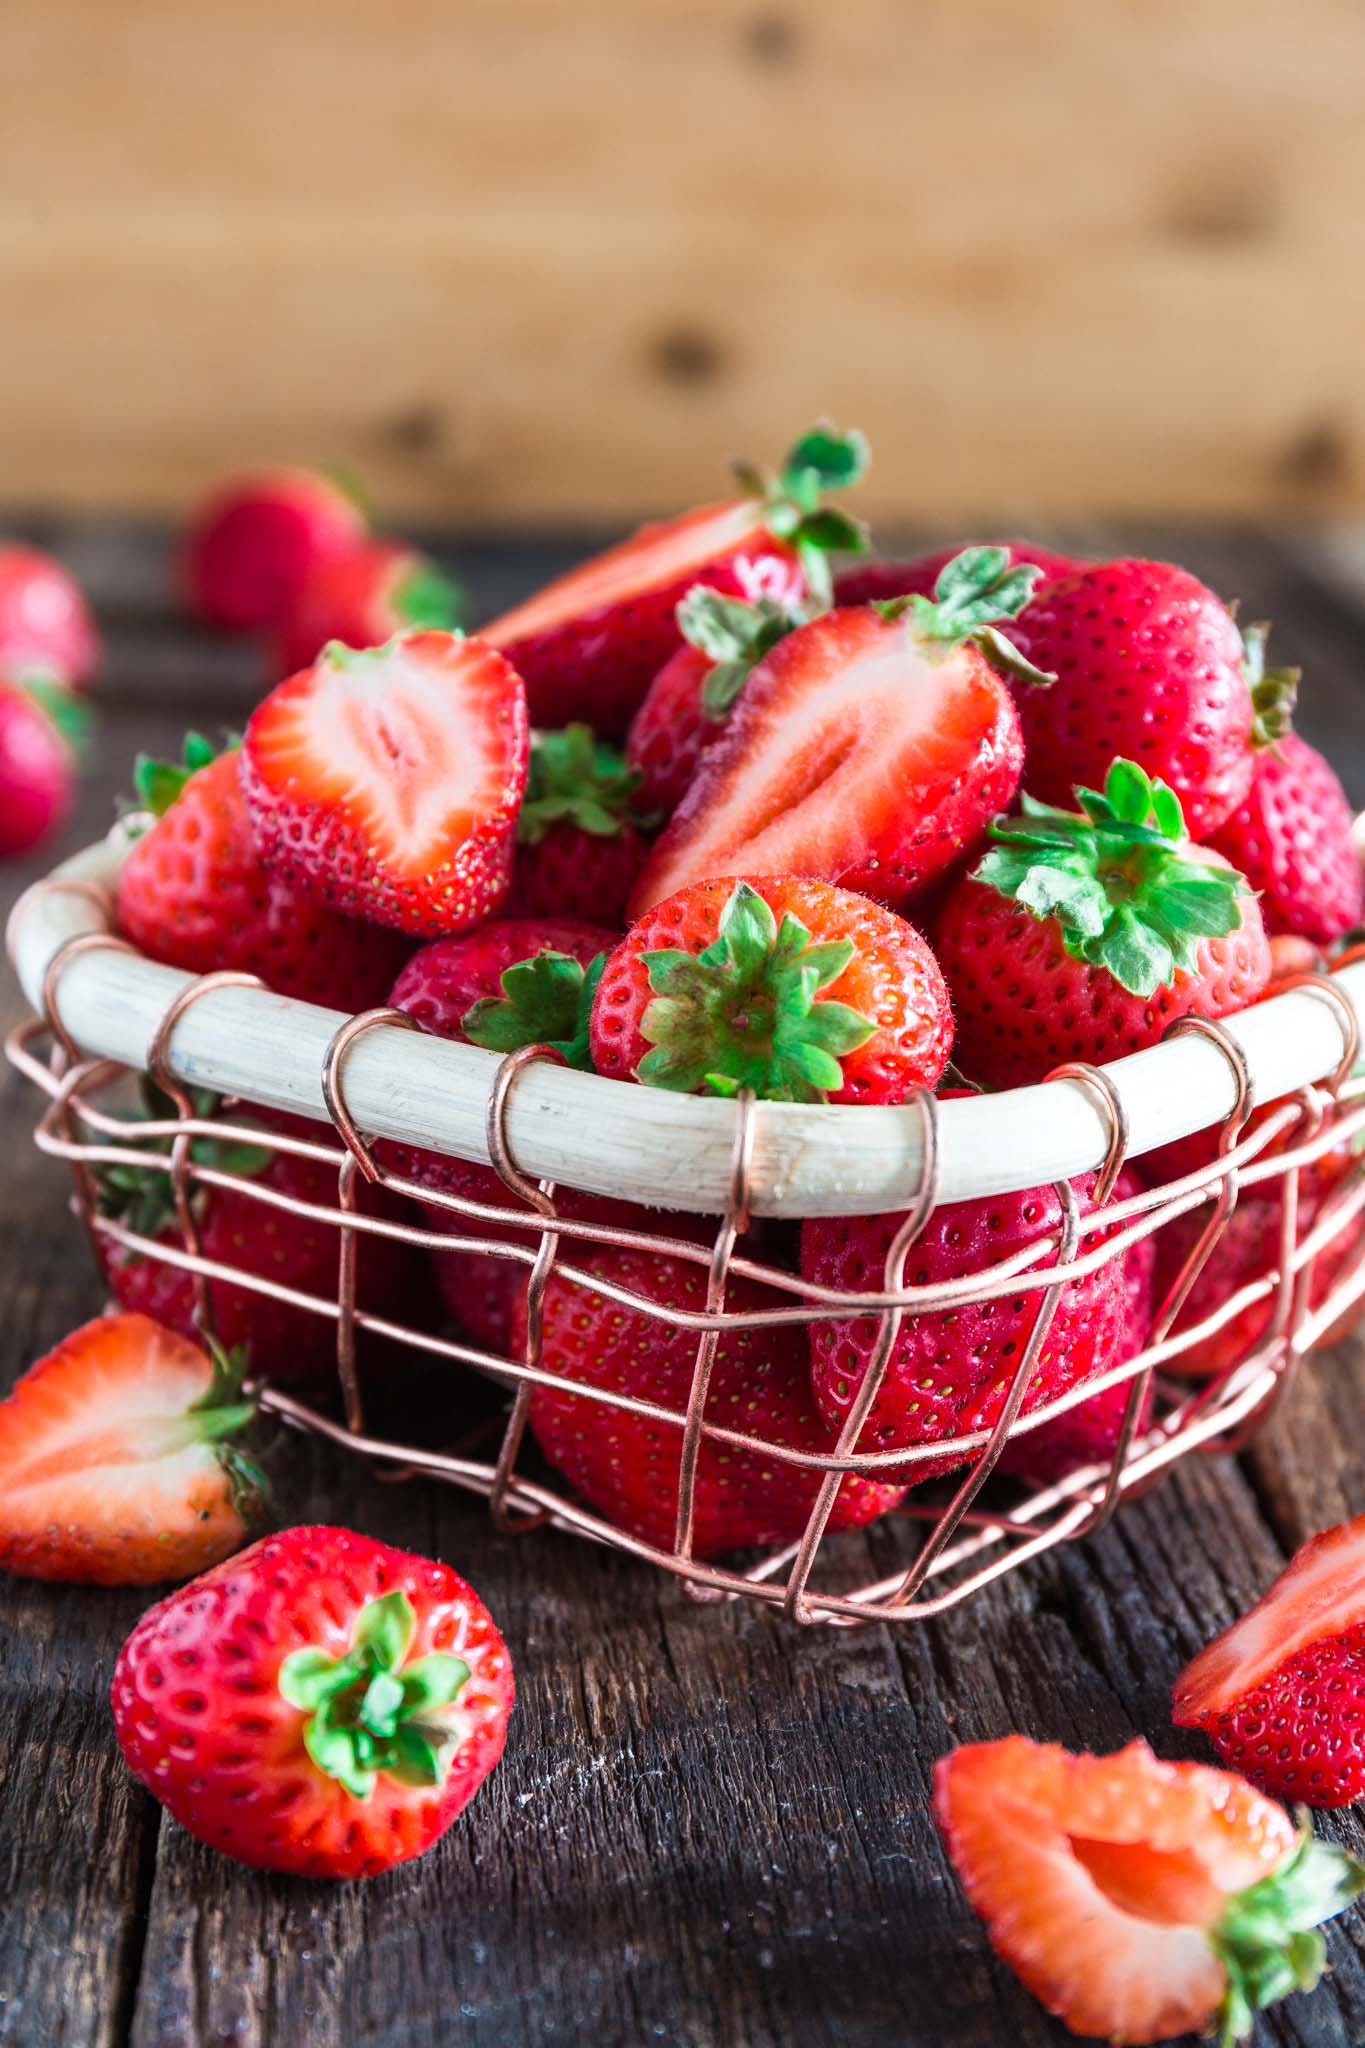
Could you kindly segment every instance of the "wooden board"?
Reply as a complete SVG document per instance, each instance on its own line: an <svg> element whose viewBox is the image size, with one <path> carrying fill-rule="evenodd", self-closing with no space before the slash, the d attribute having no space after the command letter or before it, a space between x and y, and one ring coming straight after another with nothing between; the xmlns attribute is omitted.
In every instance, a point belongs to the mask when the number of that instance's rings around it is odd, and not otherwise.
<svg viewBox="0 0 1365 2048"><path fill-rule="evenodd" d="M1365 178L1365 14L1341 0L1306 0L1294 10L1210 0L1136 8L1119 0L978 0L978 5L702 0L505 0L497 7L435 5L435 0L244 0L230 8L141 0L134 9L49 0L7 20L0 150L0 283L6 314L0 422L11 499L178 506L228 464L292 457L350 466L390 514L426 512L449 522L614 519L713 493L727 453L773 454L818 411L864 425L878 449L867 504L905 517L1055 512L1312 513L1365 507L1365 400L1356 360L1365 312L1365 218L1351 200Z"/></svg>
<svg viewBox="0 0 1365 2048"><path fill-rule="evenodd" d="M190 1841L120 1770L105 1704L112 1658L142 1596L5 1584L0 1656L0 2037L6 2048L445 2048L576 2048L581 2041L705 2048L1062 2048L1069 2040L994 1958L943 1857L926 1809L932 1761L955 1742L1020 1731L1104 1750L1142 1733L1168 1757L1205 1752L1168 1723L1170 1681L1190 1652L1256 1595L1305 1533L1365 1506L1365 1347L1311 1365L1281 1423L1239 1463L1196 1460L1092 1543L1057 1553L929 1628L841 1633L793 1630L760 1611L699 1609L647 1569L563 1538L497 1539L476 1502L434 1486L385 1487L295 1436L274 1444L269 1461L284 1520L333 1518L450 1560L477 1582L509 1635L520 1698L504 1764L432 1856L365 1887L276 1881L229 1864ZM112 631L101 763L68 843L97 831L137 745L165 750L188 708L207 727L238 717L253 683L251 656L191 637L157 608L162 558L152 538L87 526L50 534L83 567ZM67 1209L63 1176L28 1147L33 1100L6 1069L0 1084L0 1387L101 1300ZM1277 600L1286 654L1312 640L1327 723L1358 716L1365 606L1319 587L1311 560L1271 545L1151 535L1258 608ZM1350 2048L1365 2038L1365 1913L1331 1929L1329 1979L1259 2026L1254 2048ZM499 589L532 582L542 558L514 553L481 561ZM1322 1830L1365 1848L1360 1814L1322 1819ZM889 1569L886 1532L863 1537L872 1567ZM13 984L3 981L0 1024L19 1014ZM37 869L5 871L6 894Z"/></svg>

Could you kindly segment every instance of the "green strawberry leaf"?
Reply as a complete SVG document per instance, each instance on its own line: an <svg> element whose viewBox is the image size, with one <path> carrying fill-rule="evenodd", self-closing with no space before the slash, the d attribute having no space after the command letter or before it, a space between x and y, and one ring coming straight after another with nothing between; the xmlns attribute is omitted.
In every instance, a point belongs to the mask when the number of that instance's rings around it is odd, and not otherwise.
<svg viewBox="0 0 1365 2048"><path fill-rule="evenodd" d="M98 1169L95 1176L99 1213L120 1220L139 1235L155 1239L175 1218L175 1204L169 1173L162 1168L119 1163ZM194 1162L244 1179L257 1177L268 1169L275 1155L271 1146L198 1137L191 1141L190 1156ZM172 1121L178 1113L172 1100L144 1075L141 1085L141 1102L137 1114L127 1119L132 1134L138 1121ZM197 1119L208 1120L217 1116L222 1106L220 1097L203 1089L191 1091L191 1106ZM167 1136L144 1140L142 1150L166 1158L174 1142Z"/></svg>
<svg viewBox="0 0 1365 2048"><path fill-rule="evenodd" d="M157 817L163 816L177 798L190 778L217 758L219 750L202 734L190 731L184 739L182 762L176 763L162 760L140 753L135 757L134 772L135 802L126 808L146 811Z"/></svg>
<svg viewBox="0 0 1365 2048"><path fill-rule="evenodd" d="M1276 1872L1231 1897L1207 1940L1224 1967L1228 1984L1218 2015L1220 2048L1232 2048L1252 2032L1256 2014L1292 1991L1313 1989L1325 1964L1325 1948L1317 1928L1365 1893L1365 1865L1341 1848L1313 1838L1310 1816L1301 1812L1301 1835L1295 1848Z"/></svg>
<svg viewBox="0 0 1365 2048"><path fill-rule="evenodd" d="M1271 669L1266 666L1265 653L1270 627L1266 621L1247 626L1243 633L1243 672L1251 692L1253 707L1253 743L1259 748L1272 748L1290 732L1302 673L1298 667L1279 666Z"/></svg>
<svg viewBox="0 0 1365 2048"><path fill-rule="evenodd" d="M432 563L426 561L399 584L393 594L393 610L406 628L454 631L462 626L466 611L466 601L458 585Z"/></svg>
<svg viewBox="0 0 1365 2048"><path fill-rule="evenodd" d="M1026 607L1043 572L1034 565L1011 566L1007 548L984 545L966 548L944 565L936 578L933 598L916 593L893 599L874 601L874 608L890 623L907 617L921 643L940 646L946 654L971 642L1000 673L1036 686L1049 686L1056 678L1036 668L998 628L999 620L1015 617Z"/></svg>
<svg viewBox="0 0 1365 2048"><path fill-rule="evenodd" d="M20 688L42 712L73 754L79 758L88 748L94 728L94 715L89 702L55 677L42 674L28 674L23 677Z"/></svg>
<svg viewBox="0 0 1365 2048"><path fill-rule="evenodd" d="M616 749L596 739L590 727L577 722L560 730L537 733L533 739L526 791L518 821L518 842L537 845L556 823L567 822L595 837L614 837L628 826L646 830L657 821L655 815L641 808L635 800L642 776L626 766L624 756Z"/></svg>
<svg viewBox="0 0 1365 2048"><path fill-rule="evenodd" d="M707 655L712 663L703 683L702 706L706 719L719 723L728 715L754 664L787 634L813 614L809 607L787 607L766 596L753 601L726 596L700 583L687 592L676 608L676 620L685 640Z"/></svg>
<svg viewBox="0 0 1365 2048"><path fill-rule="evenodd" d="M481 998L464 1015L461 1027L468 1042L502 1055L532 1045L545 1045L558 1052L567 1064L584 1072L593 1070L588 1044L591 1010L606 961L605 953L597 955L586 970L576 959L548 948L505 970L501 978L502 998Z"/></svg>
<svg viewBox="0 0 1365 2048"><path fill-rule="evenodd" d="M801 562L808 592L818 609L827 608L832 598L831 552L863 553L870 544L865 524L821 506L821 492L827 489L841 489L862 479L870 459L866 438L855 430L843 433L827 422L820 422L793 445L780 472L774 475L744 461L733 465L734 472L745 493L763 502L768 530L774 537L794 547Z"/></svg>

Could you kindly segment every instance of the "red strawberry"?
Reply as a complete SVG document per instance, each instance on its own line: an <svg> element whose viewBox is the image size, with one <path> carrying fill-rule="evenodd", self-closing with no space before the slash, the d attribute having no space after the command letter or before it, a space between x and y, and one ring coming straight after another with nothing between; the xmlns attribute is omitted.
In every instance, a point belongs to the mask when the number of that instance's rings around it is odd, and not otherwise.
<svg viewBox="0 0 1365 2048"><path fill-rule="evenodd" d="M1365 1519L1365 1515L1315 1535L1297 1553L1260 1601L1198 1654L1174 1684L1174 1719L1177 1725L1203 1728L1223 1761L1270 1795L1321 1808L1351 1805L1365 1799Z"/></svg>
<svg viewBox="0 0 1365 2048"><path fill-rule="evenodd" d="M1284 730L1284 704L1293 691L1289 673L1262 674L1258 647L1246 648L1230 612L1208 588L1183 569L1161 563L1120 559L1044 585L1011 630L1023 654L1058 678L1052 689L1019 696L1027 759L1026 782L1031 795L1048 803L1065 804L1075 783L1098 784L1115 756L1127 755L1176 791L1194 838L1206 839L1242 802L1250 784L1258 745Z"/></svg>
<svg viewBox="0 0 1365 2048"><path fill-rule="evenodd" d="M356 652L333 642L312 666L278 685L251 714L241 755L243 785L260 853L268 865L313 896L354 915L424 937L465 929L495 911L508 890L516 816L525 785L529 740L524 689L514 669L485 642L436 631L402 634L384 646Z"/></svg>
<svg viewBox="0 0 1365 2048"><path fill-rule="evenodd" d="M455 630L461 624L464 607L460 591L425 554L402 542L368 541L343 552L323 556L313 564L282 619L274 657L275 673L285 677L313 664L327 644L334 640L354 649L374 648L398 635L419 629Z"/></svg>
<svg viewBox="0 0 1365 2048"><path fill-rule="evenodd" d="M191 1835L246 1864L310 1877L367 1878L423 1853L445 1832L500 1760L513 1701L512 1663L494 1622L474 1590L449 1567L339 1528L303 1527L269 1537L161 1602L144 1615L120 1652L111 1692L116 1735L129 1768Z"/></svg>
<svg viewBox="0 0 1365 2048"><path fill-rule="evenodd" d="M1365 1868L1342 1850L1296 1833L1288 1815L1239 1780L1206 1765L1160 1762L1141 1740L1110 1756L1078 1755L1015 1736L956 1749L935 1766L934 1812L955 1869L997 1952L1036 1997L1074 2033L1118 2044L1147 2044L1221 2025L1223 2048L1250 2035L1256 2012L1293 1989L1311 1989L1324 1967L1324 1943L1312 1930L1365 1890Z"/></svg>
<svg viewBox="0 0 1365 2048"><path fill-rule="evenodd" d="M353 1012L379 1005L407 949L398 935L327 910L260 862L240 784L236 752L215 755L209 742L193 733L186 738L183 766L140 758L135 775L140 804L156 818L123 861L115 908L120 932L149 957L197 974L229 969L256 974L279 993Z"/></svg>
<svg viewBox="0 0 1365 2048"><path fill-rule="evenodd" d="M674 1548L682 1429L539 1386L530 1407L531 1427L543 1453L581 1495L612 1523L665 1551ZM686 1408L697 1351L697 1333L668 1325L571 1282L556 1267L545 1292L541 1362L546 1369L580 1384L610 1389L680 1411ZM779 1444L814 1452L833 1450L833 1439L814 1410L799 1334L784 1326L723 1333L718 1344L705 1411L706 1421ZM695 1489L694 1553L703 1559L736 1548L794 1540L805 1526L822 1478L821 1473L703 1439ZM673 1309L699 1311L706 1307L706 1267L663 1254L578 1245L571 1263L594 1276ZM839 1490L829 1529L861 1527L898 1503L902 1488L849 1476ZM786 1297L738 1277L728 1287L726 1309L739 1314L781 1306ZM710 1235L697 1218L669 1218L670 1233L705 1244ZM524 1303L518 1309L515 1338L524 1332Z"/></svg>
<svg viewBox="0 0 1365 2048"><path fill-rule="evenodd" d="M957 1012L957 1064L974 1080L996 1088L1034 1082L1063 1060L1102 1062L1156 1043L1172 1020L1183 1015L1218 1018L1255 1001L1270 979L1270 956L1256 900L1218 854L1190 845L1175 794L1129 761L1111 765L1103 792L1077 790L1084 814L1053 810L1024 797L1022 815L992 826L994 845L973 872L950 892L936 920L937 950Z"/></svg>
<svg viewBox="0 0 1365 2048"><path fill-rule="evenodd" d="M185 535L179 567L186 602L192 614L211 625L235 631L276 630L293 608L314 567L357 551L367 534L367 521L353 498L326 475L305 469L285 468L235 476L217 488L198 508Z"/></svg>
<svg viewBox="0 0 1365 2048"><path fill-rule="evenodd" d="M337 1227L272 1206L238 1189L200 1188L197 1216L204 1258L328 1301L337 1299L340 1235ZM336 1374L336 1331L333 1319L227 1280L212 1279L209 1288L213 1333L226 1348L245 1350L252 1373L278 1381L316 1380ZM335 1141L330 1129L296 1118L246 1108L226 1113L232 1123L260 1131L260 1143L195 1140L194 1159L295 1200L332 1209L338 1205L336 1167L270 1148L274 1133L324 1144ZM118 1302L188 1335L196 1334L194 1286L189 1272L101 1239L101 1252L107 1284ZM422 1292L420 1258L410 1246L371 1233L357 1236L357 1306L388 1319L411 1321ZM118 1166L104 1169L100 1183L101 1209L142 1236L177 1246L183 1241L175 1215L168 1174L159 1169ZM385 1190L358 1184L358 1207L362 1213L397 1221L400 1206ZM225 1114L215 1097L202 1096L195 1106L202 1117ZM152 1091L147 1106L157 1117L174 1114ZM362 1358L368 1346L367 1333L361 1332Z"/></svg>
<svg viewBox="0 0 1365 2048"><path fill-rule="evenodd" d="M53 556L19 544L0 545L0 672L17 677L32 672L57 678L76 688L90 681L102 657L99 639L83 595L71 574Z"/></svg>
<svg viewBox="0 0 1365 2048"><path fill-rule="evenodd" d="M215 1348L212 1355L140 1314L104 1316L81 1327L25 1372L0 1408L0 1569L23 1576L109 1585L141 1585L190 1576L241 1545L259 1498L260 1476L230 1441L253 1416L252 1404L241 1399L241 1364Z"/></svg>
<svg viewBox="0 0 1365 2048"><path fill-rule="evenodd" d="M624 922L624 903L647 852L646 828L655 820L636 798L640 779L617 750L594 738L590 728L581 724L533 736L526 793L517 822L518 847L509 910L518 917L583 917L618 926Z"/></svg>
<svg viewBox="0 0 1365 2048"><path fill-rule="evenodd" d="M839 883L897 908L974 850L992 816L1013 799L1023 760L1017 715L1008 689L990 663L1015 658L990 621L1009 616L1026 602L1037 571L1008 569L1003 550L981 549L957 558L939 577L937 601L917 598L829 613L792 632L754 667L721 735L709 746L693 782L639 879L630 907L635 916L690 883L724 874L792 873Z"/></svg>
<svg viewBox="0 0 1365 2048"><path fill-rule="evenodd" d="M680 644L675 608L692 585L701 581L724 595L798 600L804 588L828 603L828 551L861 549L866 540L858 524L818 504L822 488L851 485L862 475L867 453L862 437L819 426L796 443L777 478L741 467L744 499L700 508L668 522L644 526L619 545L581 565L481 630L485 638L508 653L525 679L535 723L557 727L581 718L606 738L622 738L652 679Z"/></svg>
<svg viewBox="0 0 1365 2048"><path fill-rule="evenodd" d="M992 1427L1001 1412L1039 1311L1042 1294L1034 1289L988 1303L905 1317L857 1447L864 1452L917 1447ZM906 1283L928 1287L978 1273L1061 1228L1063 1206L1055 1189L1043 1187L1001 1197L945 1205L935 1210L909 1254ZM1110 1367L1125 1333L1127 1306L1122 1265L1113 1262L1064 1288L1020 1412L1025 1415ZM807 1219L801 1231L801 1271L813 1283L849 1292L879 1292L887 1256L904 1216L893 1213L860 1217ZM832 1431L843 1426L871 1362L880 1326L875 1314L809 1326L812 1380L817 1405ZM904 1467L899 1476L915 1483L950 1469L969 1454L948 1454ZM1089 1176L1073 1183L1084 1214L1095 1181Z"/></svg>
<svg viewBox="0 0 1365 2048"><path fill-rule="evenodd" d="M1351 839L1353 812L1340 782L1327 760L1298 736L1290 732L1258 755L1248 795L1208 841L1243 874L1258 895L1266 931L1278 935L1300 935L1325 946L1365 916L1365 888L1360 859Z"/></svg>
<svg viewBox="0 0 1365 2048"><path fill-rule="evenodd" d="M0 680L0 858L26 852L59 827L69 815L74 798L76 759L84 734L84 706L60 684L36 676L21 685Z"/></svg>
<svg viewBox="0 0 1365 2048"><path fill-rule="evenodd" d="M593 1061L600 1074L680 1091L734 1094L742 1086L769 1100L887 1103L937 1083L952 1048L952 1018L937 965L925 939L901 918L864 898L823 883L778 876L748 882L718 879L683 889L640 919L606 962L593 1006L591 1036Z"/></svg>
<svg viewBox="0 0 1365 2048"><path fill-rule="evenodd" d="M640 801L664 818L674 811L692 782L703 749L717 736L757 660L805 619L808 608L768 597L730 598L700 583L689 590L676 609L677 623L685 641L657 673L631 723L626 749L627 762L640 775Z"/></svg>
<svg viewBox="0 0 1365 2048"><path fill-rule="evenodd" d="M939 576L945 567L968 547L980 547L981 543L957 542L904 562L878 561L855 565L835 578L834 593L836 604L843 607L888 600L907 595L932 596ZM1033 566L1041 571L1041 582L1050 582L1082 571L1089 565L1079 558L1062 555L1027 540L984 544L1005 551L1011 568Z"/></svg>

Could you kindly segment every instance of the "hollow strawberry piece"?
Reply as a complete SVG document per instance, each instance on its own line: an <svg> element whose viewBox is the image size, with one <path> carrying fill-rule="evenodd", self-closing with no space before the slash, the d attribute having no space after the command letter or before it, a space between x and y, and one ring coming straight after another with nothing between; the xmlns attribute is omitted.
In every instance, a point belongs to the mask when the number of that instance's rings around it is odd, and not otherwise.
<svg viewBox="0 0 1365 2048"><path fill-rule="evenodd" d="M241 755L242 782L263 859L302 888L350 914L425 936L464 929L494 912L508 889L516 815L526 780L529 735L523 687L511 665L482 641L431 630L399 636L380 648L356 652L332 643L314 666L276 687L251 716Z"/></svg>
<svg viewBox="0 0 1365 2048"><path fill-rule="evenodd" d="M1225 2048L1249 2035L1257 2012L1292 1990L1311 1988L1322 1971L1325 1950L1317 1928L1365 1889L1365 1868L1342 1850L1296 1833L1287 1813L1235 1777L1200 1764L1160 1762L1141 1740L1110 1756L1076 1755L1016 1736L956 1749L935 1767L934 1811L954 1867L997 1952L1029 1989L1076 2034L1134 2047L1218 2025Z"/></svg>

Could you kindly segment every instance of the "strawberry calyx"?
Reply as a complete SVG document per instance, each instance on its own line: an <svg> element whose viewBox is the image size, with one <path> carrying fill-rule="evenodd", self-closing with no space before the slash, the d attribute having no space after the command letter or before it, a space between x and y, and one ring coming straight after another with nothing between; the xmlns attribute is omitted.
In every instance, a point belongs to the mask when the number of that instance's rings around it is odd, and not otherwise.
<svg viewBox="0 0 1365 2048"><path fill-rule="evenodd" d="M556 823L569 823L593 837L616 837L627 825L645 829L657 822L656 814L641 809L634 800L643 775L627 766L621 751L596 738L590 726L576 722L562 729L533 734L525 796L518 818L517 837L520 844L537 845Z"/></svg>
<svg viewBox="0 0 1365 2048"><path fill-rule="evenodd" d="M284 1700L305 1715L304 1744L315 1766L357 1799L367 1799L382 1772L408 1786L440 1786L444 1781L456 1743L456 1731L444 1710L452 1705L471 1675L462 1658L439 1652L408 1662L417 1616L407 1593L399 1589L370 1601L359 1612L346 1655L334 1659L318 1646L305 1646L284 1657L276 1683Z"/></svg>
<svg viewBox="0 0 1365 2048"><path fill-rule="evenodd" d="M1302 671L1299 667L1286 666L1266 667L1265 653L1270 627L1269 622L1257 622L1243 631L1243 672L1251 693L1253 708L1253 744L1260 749L1271 748L1290 732Z"/></svg>
<svg viewBox="0 0 1365 2048"><path fill-rule="evenodd" d="M500 978L503 998L482 998L464 1013L460 1026L469 1042L502 1055L531 1045L544 1046L558 1053L568 1066L584 1071L593 1071L589 1047L589 1025L593 1002L608 956L600 952L585 969L576 958L548 948L505 969Z"/></svg>
<svg viewBox="0 0 1365 2048"><path fill-rule="evenodd" d="M832 601L831 553L865 553L870 545L866 524L822 503L823 491L850 487L863 477L869 461L868 441L856 430L841 432L828 422L819 422L794 444L777 474L745 462L734 463L733 471L744 490L763 504L768 532L795 548L810 592L822 610Z"/></svg>
<svg viewBox="0 0 1365 2048"><path fill-rule="evenodd" d="M454 631L462 625L465 613L465 598L459 586L433 563L424 560L400 581L392 593L392 610L406 629L438 629Z"/></svg>
<svg viewBox="0 0 1365 2048"><path fill-rule="evenodd" d="M947 562L937 576L932 598L916 593L888 600L874 600L873 608L890 623L908 616L918 638L950 652L967 643L975 644L995 669L1021 682L1044 688L1057 680L1053 674L1038 669L997 627L1000 620L1016 617L1025 608L1044 572L1035 564L1012 565L1009 548L983 545L966 548Z"/></svg>
<svg viewBox="0 0 1365 2048"><path fill-rule="evenodd" d="M640 953L653 997L645 1009L639 1028L652 1049L640 1062L636 1077L647 1086L732 1097L745 1087L768 1101L819 1103L844 1084L840 1060L868 1042L877 1027L849 1005L816 998L842 975L855 954L851 940L815 943L809 930L788 912L779 926L769 905L748 883L737 884L722 913L717 939L697 955L673 947Z"/></svg>
<svg viewBox="0 0 1365 2048"><path fill-rule="evenodd" d="M190 731L184 738L181 762L168 761L142 753L136 755L133 775L135 798L128 809L148 813L153 819L165 815L193 775L212 764L220 750L202 734ZM241 742L234 736L227 741L225 750L230 750Z"/></svg>
<svg viewBox="0 0 1365 2048"><path fill-rule="evenodd" d="M96 1175L100 1214L119 1220L139 1235L155 1239L176 1216L171 1174L160 1169L117 1162L100 1168ZM242 1178L252 1178L266 1170L274 1155L270 1147L196 1136L190 1143L189 1156L193 1162ZM129 1123L170 1120L177 1115L176 1105L144 1075L141 1085L141 1106ZM191 1103L194 1116L204 1121L217 1116L222 1098L208 1090L192 1090ZM162 1137L145 1141L141 1149L164 1156L171 1153L173 1138Z"/></svg>
<svg viewBox="0 0 1365 2048"><path fill-rule="evenodd" d="M1365 1892L1365 1866L1343 1849L1314 1838L1309 1817L1301 1813L1301 1833L1297 1845L1277 1871L1230 1898L1207 1939L1227 1973L1227 1988L1217 2016L1220 2048L1231 2048L1251 2033L1258 2012L1295 1990L1310 1990L1319 1980L1325 1961L1325 1946L1317 1928Z"/></svg>
<svg viewBox="0 0 1365 2048"><path fill-rule="evenodd" d="M753 600L728 597L701 583L693 586L676 607L676 622L685 639L712 662L703 682L701 705L705 719L722 723L732 708L753 666L787 634L816 614L810 607L791 607L765 595Z"/></svg>
<svg viewBox="0 0 1365 2048"><path fill-rule="evenodd" d="M992 846L971 877L1020 904L1039 920L1055 918L1070 956L1103 967L1128 991L1144 999L1171 982L1179 969L1195 970L1200 942L1240 928L1239 896L1249 893L1245 877L1229 867L1186 857L1190 843L1178 797L1167 785L1121 757L1111 764L1103 793L1077 788L1080 813L1065 812L1022 795L1022 814L991 825Z"/></svg>

